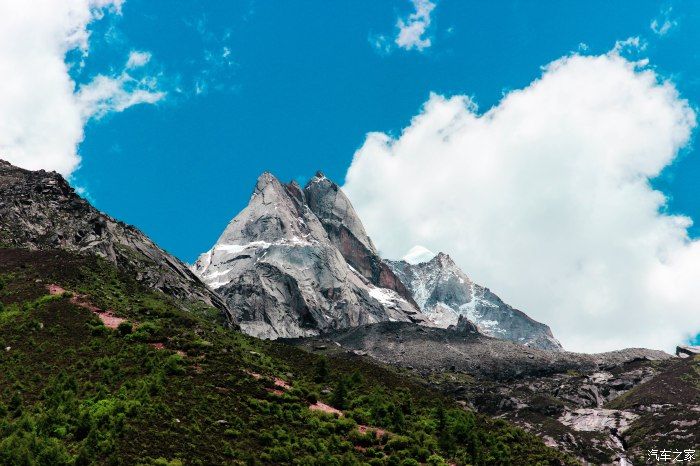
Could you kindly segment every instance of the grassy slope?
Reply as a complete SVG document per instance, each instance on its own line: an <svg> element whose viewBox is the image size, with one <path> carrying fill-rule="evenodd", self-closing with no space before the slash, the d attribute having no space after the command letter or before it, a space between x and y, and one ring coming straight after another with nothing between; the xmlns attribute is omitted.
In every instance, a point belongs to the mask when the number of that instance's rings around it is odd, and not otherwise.
<svg viewBox="0 0 700 466"><path fill-rule="evenodd" d="M519 429L464 411L411 378L363 360L342 355L325 359L279 343L258 340L220 327L216 310L202 308L198 313L184 313L166 296L143 289L102 260L59 252L32 252L0 248L0 464L311 464L328 465L377 464L384 465L447 464L569 464L571 460L544 446L541 441ZM46 286L50 283L89 297L92 303L130 320L134 329L108 330L91 311L71 303L70 296L49 297ZM344 410L343 419L312 411L307 406L319 399ZM387 430L387 435L359 434L357 423ZM273 394L275 376L286 380L293 388ZM165 349L154 348L153 343L164 343Z"/></svg>

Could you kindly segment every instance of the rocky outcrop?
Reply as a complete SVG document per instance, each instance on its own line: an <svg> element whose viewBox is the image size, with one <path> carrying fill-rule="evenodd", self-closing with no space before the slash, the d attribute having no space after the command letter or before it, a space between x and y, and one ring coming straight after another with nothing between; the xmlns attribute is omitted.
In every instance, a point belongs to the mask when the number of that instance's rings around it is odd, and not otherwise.
<svg viewBox="0 0 700 466"><path fill-rule="evenodd" d="M145 285L186 302L201 302L219 308L228 317L228 310L223 300L209 289L179 260L161 249L136 228L115 220L94 208L84 199L77 195L62 176L54 172L24 170L0 160L0 245L36 250L59 249L96 254L110 261Z"/></svg>
<svg viewBox="0 0 700 466"><path fill-rule="evenodd" d="M461 333L478 333L478 327L466 317L464 315L460 315L457 322L454 326L450 326L447 328Z"/></svg>
<svg viewBox="0 0 700 466"><path fill-rule="evenodd" d="M296 183L284 185L268 172L259 177L248 206L232 220L211 250L201 255L191 269L222 296L233 310L235 319L246 333L265 338L308 336L331 330L385 321L420 321L424 318L418 309L392 289L378 286L348 262L329 235L318 217L309 206L306 189L302 191ZM355 215L347 223L348 231L362 239L365 245L372 245Z"/></svg>
<svg viewBox="0 0 700 466"><path fill-rule="evenodd" d="M444 328L457 323L460 316L465 316L476 325L481 333L492 337L510 340L523 345L535 348L558 351L562 349L561 345L554 337L549 327L532 319L524 313L503 302L500 298L488 289L473 282L454 262L447 254L439 253L427 262L412 264L404 260L398 261L387 261L399 279L408 287L421 310L438 326Z"/></svg>
<svg viewBox="0 0 700 466"><path fill-rule="evenodd" d="M700 355L700 346L677 346L675 354L679 357L683 358L692 357Z"/></svg>
<svg viewBox="0 0 700 466"><path fill-rule="evenodd" d="M523 347L510 341L491 338L475 332L458 331L457 326L445 329L400 322L388 322L332 332L315 339L294 340L289 342L320 354L348 353L355 357L370 357L391 365L410 370L469 409L508 420L543 438L546 443L578 457L585 464L638 464L645 464L647 449L663 444L667 448L684 449L683 445L696 445L700 439L700 380L697 360L676 358L661 351L633 348L598 354L582 354Z"/></svg>
<svg viewBox="0 0 700 466"><path fill-rule="evenodd" d="M350 202L338 185L327 178L321 172L317 172L304 189L307 204L322 224L334 246L338 249L349 264L374 285L383 288L387 288L395 291L405 299L415 305L413 298L410 292L396 276L392 270L380 257L374 245L365 230L362 223Z"/></svg>

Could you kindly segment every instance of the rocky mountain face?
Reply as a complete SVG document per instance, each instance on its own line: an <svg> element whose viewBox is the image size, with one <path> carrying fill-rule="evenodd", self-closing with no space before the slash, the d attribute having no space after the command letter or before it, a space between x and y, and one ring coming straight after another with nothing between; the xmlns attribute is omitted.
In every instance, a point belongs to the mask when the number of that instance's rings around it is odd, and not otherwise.
<svg viewBox="0 0 700 466"><path fill-rule="evenodd" d="M224 301L216 294L210 290L179 260L161 249L136 228L115 220L94 208L84 199L77 195L62 176L54 172L24 170L0 160L0 243L6 247L25 248L32 250L60 249L96 254L106 259L136 278L141 283L187 302L201 302L219 308L228 319L228 309Z"/></svg>
<svg viewBox="0 0 700 466"><path fill-rule="evenodd" d="M400 322L386 322L377 324L335 331L316 338L288 341L312 352L334 356L347 353L360 357L367 357L417 373L431 386L460 401L466 408L508 420L538 435L550 445L573 454L585 464L646 464L648 448L683 450L700 442L700 361L694 357L676 358L661 351L633 348L598 354L581 354L524 347L513 342L489 337L459 325L445 329ZM460 316L462 326L467 320Z"/></svg>
<svg viewBox="0 0 700 466"><path fill-rule="evenodd" d="M335 185L325 182L320 175L314 178L304 190L294 182L284 185L268 172L259 177L248 206L231 221L212 249L199 257L192 269L201 279L224 298L244 332L263 338L310 336L328 330L386 321L423 321L424 317L414 304L400 295L391 271L383 273L373 246L349 203Z"/></svg>
<svg viewBox="0 0 700 466"><path fill-rule="evenodd" d="M446 329L403 322L386 322L332 331L314 339L290 341L294 344L315 347L318 341L330 342L332 347L339 346L348 351L370 356L380 361L412 369L424 376L437 372L449 371L466 373L478 379L506 381L526 377L550 376L555 374L576 371L588 372L597 370L603 366L612 366L637 359L664 360L672 357L661 351L635 348L600 354L582 354L563 351L553 351L524 347L511 341L489 337L479 333L473 325L465 324L468 320L462 317L459 324Z"/></svg>
<svg viewBox="0 0 700 466"><path fill-rule="evenodd" d="M392 270L380 257L373 243L365 231L362 223L349 200L338 186L319 172L310 181L304 189L304 193L307 204L322 224L334 246L339 250L349 265L350 265L375 286L391 289L395 291L410 303L416 305L411 293L406 287L396 276Z"/></svg>
<svg viewBox="0 0 700 466"><path fill-rule="evenodd" d="M419 307L426 316L438 326L444 328L457 323L460 316L464 316L474 323L483 334L494 337L513 341L526 346L542 349L558 351L562 349L560 344L554 337L549 327L532 319L524 313L503 302L500 298L488 289L473 282L454 262L447 254L439 253L428 261L412 264L404 260L387 262L401 282L407 286Z"/></svg>

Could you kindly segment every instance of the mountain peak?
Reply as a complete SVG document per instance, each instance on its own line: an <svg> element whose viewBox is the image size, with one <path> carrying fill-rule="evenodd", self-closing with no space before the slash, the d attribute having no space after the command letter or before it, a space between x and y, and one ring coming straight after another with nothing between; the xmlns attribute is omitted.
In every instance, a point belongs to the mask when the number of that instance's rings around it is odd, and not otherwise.
<svg viewBox="0 0 700 466"><path fill-rule="evenodd" d="M422 311L441 328L459 324L460 317L465 317L478 326L481 333L492 337L511 340L523 345L558 351L561 350L561 345L553 336L548 326L532 319L524 313L508 305L488 289L475 283L459 268L448 254L440 252L429 261L412 264L405 260L388 262L394 272L411 291Z"/></svg>
<svg viewBox="0 0 700 466"><path fill-rule="evenodd" d="M280 189L283 187L281 183L272 173L265 171L258 177L254 191L254 193L258 193L262 192L270 186Z"/></svg>
<svg viewBox="0 0 700 466"><path fill-rule="evenodd" d="M306 241L311 240L322 241L325 234L321 225L305 205L304 193L296 183L282 184L275 176L268 172L264 172L258 178L252 195L248 205L231 220L217 242L218 246L238 246L254 242L274 243L281 241Z"/></svg>
<svg viewBox="0 0 700 466"><path fill-rule="evenodd" d="M283 185L271 173L263 173L259 178L248 206L235 216L211 250L201 255L191 269L225 298L244 332L261 337L293 337L314 335L327 330L390 320L403 321L419 321L423 318L410 295L386 264L381 261L349 201L337 185L318 173L302 191L296 182Z"/></svg>
<svg viewBox="0 0 700 466"><path fill-rule="evenodd" d="M31 170L27 170L17 166L8 161L4 159L0 158L0 168L20 171L24 171L28 172ZM42 172L45 170L37 170L37 172Z"/></svg>
<svg viewBox="0 0 700 466"><path fill-rule="evenodd" d="M322 171L317 171L315 175L309 180L303 190L311 189L314 185L318 185L322 186L324 190L328 190L339 191L340 189L338 185L324 175Z"/></svg>
<svg viewBox="0 0 700 466"><path fill-rule="evenodd" d="M431 262L435 262L440 264L441 267L446 267L444 268L456 266L455 262L454 261L449 254L441 252L439 252L431 261Z"/></svg>

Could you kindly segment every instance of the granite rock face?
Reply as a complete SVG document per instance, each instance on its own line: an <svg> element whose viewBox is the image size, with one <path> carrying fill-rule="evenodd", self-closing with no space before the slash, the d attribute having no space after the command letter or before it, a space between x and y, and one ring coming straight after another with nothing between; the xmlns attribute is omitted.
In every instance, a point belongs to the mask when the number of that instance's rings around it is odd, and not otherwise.
<svg viewBox="0 0 700 466"><path fill-rule="evenodd" d="M417 306L410 292L396 276L392 270L381 258L349 200L342 191L339 186L319 172L310 181L304 189L306 200L309 207L319 220L325 229L331 241L350 265L373 284L378 287L392 289L409 302Z"/></svg>
<svg viewBox="0 0 700 466"><path fill-rule="evenodd" d="M141 283L186 302L201 302L219 308L228 320L229 314L225 302L216 294L209 289L179 260L161 249L136 228L115 220L94 208L84 199L77 195L62 176L54 172L24 170L0 160L0 244L9 247L25 248L34 250L59 249L96 254L106 259L133 276Z"/></svg>
<svg viewBox="0 0 700 466"><path fill-rule="evenodd" d="M481 333L497 338L509 340L526 346L548 350L560 351L562 347L552 334L548 326L532 319L524 313L503 302L500 298L488 289L473 282L454 262L447 254L439 253L429 261L413 264L403 261L387 261L397 276L410 290L416 302L425 315L439 327L446 327L457 324L460 317L464 316L476 325Z"/></svg>
<svg viewBox="0 0 700 466"><path fill-rule="evenodd" d="M381 281L370 279L351 264L330 237L324 225L310 205L329 223L334 222L361 251L373 251L373 247L349 202L343 205L344 195L331 202L330 197L313 188L301 189L296 183L282 184L272 174L264 173L258 179L248 206L232 220L211 250L201 255L191 268L201 279L222 296L233 311L235 320L245 333L264 338L311 336L330 330L386 321L421 322L424 318L418 309L393 289L380 286ZM307 192L315 200L309 203ZM352 214L344 218L342 212Z"/></svg>
<svg viewBox="0 0 700 466"><path fill-rule="evenodd" d="M692 346L685 345L681 346L677 346L675 354L679 357L684 358L690 357L694 357L700 355L700 346Z"/></svg>
<svg viewBox="0 0 700 466"><path fill-rule="evenodd" d="M448 329L456 331L463 333L479 333L477 326L466 317L464 315L460 315L457 322L454 326L452 325L448 327Z"/></svg>

